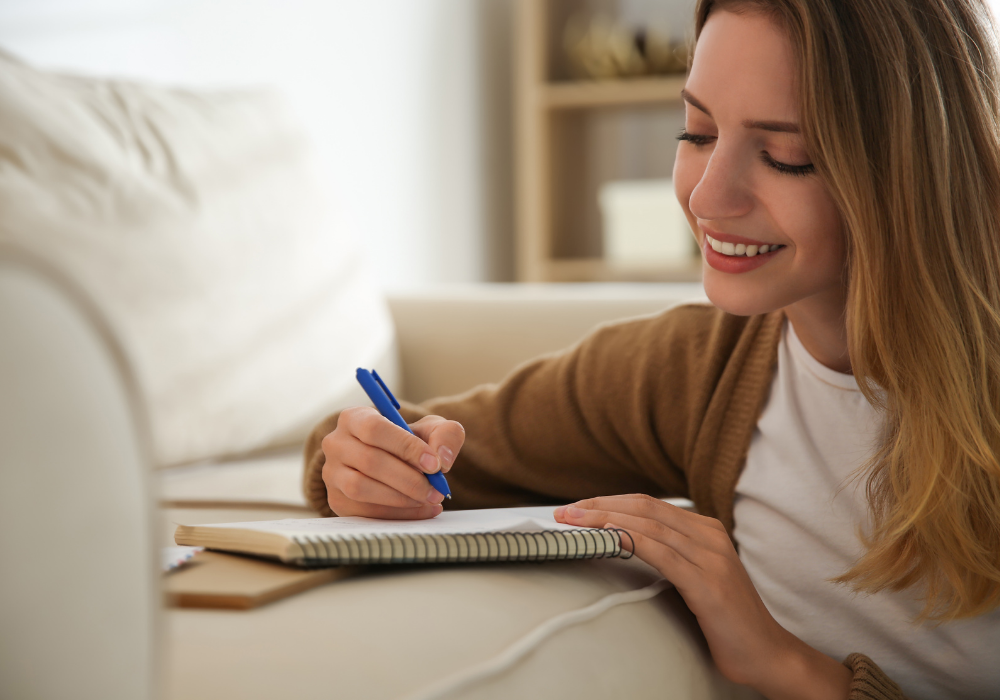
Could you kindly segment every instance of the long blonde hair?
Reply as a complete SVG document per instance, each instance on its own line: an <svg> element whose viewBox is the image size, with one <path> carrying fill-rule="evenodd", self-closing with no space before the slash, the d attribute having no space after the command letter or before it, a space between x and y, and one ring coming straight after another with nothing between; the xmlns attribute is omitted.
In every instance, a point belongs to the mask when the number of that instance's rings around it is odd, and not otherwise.
<svg viewBox="0 0 1000 700"><path fill-rule="evenodd" d="M865 396L884 415L885 431L864 471L871 516L862 557L838 580L866 592L917 588L925 601L921 619L944 620L976 616L1000 606L1000 196L1000 78L994 22L983 0L699 0L696 10L696 36L713 10L762 11L785 27L798 57L801 127L811 158L841 209L848 249L848 336L852 369Z"/></svg>

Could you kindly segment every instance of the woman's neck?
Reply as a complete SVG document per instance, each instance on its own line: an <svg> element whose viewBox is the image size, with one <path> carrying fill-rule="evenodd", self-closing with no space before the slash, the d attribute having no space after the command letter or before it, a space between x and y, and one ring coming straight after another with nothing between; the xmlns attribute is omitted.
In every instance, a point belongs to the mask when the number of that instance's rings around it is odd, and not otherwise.
<svg viewBox="0 0 1000 700"><path fill-rule="evenodd" d="M818 362L835 371L845 373L853 373L848 350L846 319L846 289L843 295L837 294L835 299L822 295L815 295L799 301L785 308L786 315L793 326L796 334L804 347Z"/></svg>

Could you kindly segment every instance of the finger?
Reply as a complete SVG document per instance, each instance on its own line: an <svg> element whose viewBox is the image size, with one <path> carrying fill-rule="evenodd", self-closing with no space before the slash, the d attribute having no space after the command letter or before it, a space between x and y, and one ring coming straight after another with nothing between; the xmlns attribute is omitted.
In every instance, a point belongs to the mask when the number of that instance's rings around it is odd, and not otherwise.
<svg viewBox="0 0 1000 700"><path fill-rule="evenodd" d="M659 521L688 536L695 536L706 527L716 530L724 530L718 520L693 513L644 494L626 494L585 499L570 505L583 509L592 509L613 512L626 513Z"/></svg>
<svg viewBox="0 0 1000 700"><path fill-rule="evenodd" d="M625 530L630 537L621 537L622 547L647 563L653 566L681 591L700 580L699 572L695 566L673 549L649 537L641 531L630 529L612 521L605 524L607 529L613 528Z"/></svg>
<svg viewBox="0 0 1000 700"><path fill-rule="evenodd" d="M438 471L438 462L437 457L423 440L389 421L372 408L352 408L342 414L338 426L343 423L350 434L370 446L380 448L426 473L434 473Z"/></svg>
<svg viewBox="0 0 1000 700"><path fill-rule="evenodd" d="M426 504L418 508L395 508L387 506L372 504L359 503L345 499L339 492L330 492L329 503L332 510L339 516L356 516L387 520L421 520L435 517L443 511L442 506Z"/></svg>
<svg viewBox="0 0 1000 700"><path fill-rule="evenodd" d="M439 416L426 416L410 426L417 436L424 440L430 448L438 457L438 465L441 471L448 473L464 443L465 437L464 427L456 421L446 419Z"/></svg>
<svg viewBox="0 0 1000 700"><path fill-rule="evenodd" d="M430 503L424 499L419 500L413 499L379 481L375 480L363 473L346 466L342 466L332 473L330 480L331 485L349 499L354 501L398 508L414 508Z"/></svg>
<svg viewBox="0 0 1000 700"><path fill-rule="evenodd" d="M444 497L430 485L426 475L384 450L369 446L357 439L352 439L342 445L339 456L342 464L363 474L397 492L414 502L407 504L394 504L416 507L425 503L441 503Z"/></svg>
<svg viewBox="0 0 1000 700"><path fill-rule="evenodd" d="M565 522L572 525L596 528L604 527L608 522L613 521L621 527L630 531L640 532L647 537L673 549L690 562L696 563L701 547L699 542L658 521L629 514L595 510L585 510L569 506L565 513Z"/></svg>

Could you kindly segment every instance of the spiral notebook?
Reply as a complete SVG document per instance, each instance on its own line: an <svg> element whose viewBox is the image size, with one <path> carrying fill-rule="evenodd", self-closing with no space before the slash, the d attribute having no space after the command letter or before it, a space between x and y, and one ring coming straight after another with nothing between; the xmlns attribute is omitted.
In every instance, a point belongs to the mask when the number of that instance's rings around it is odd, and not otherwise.
<svg viewBox="0 0 1000 700"><path fill-rule="evenodd" d="M389 564L563 560L631 556L629 550L622 547L622 538L630 537L623 530L579 528L558 523L553 519L551 507L446 511L432 520L414 521L377 520L357 517L341 517L177 526L175 543L271 558L302 567L319 567L362 564Z"/></svg>

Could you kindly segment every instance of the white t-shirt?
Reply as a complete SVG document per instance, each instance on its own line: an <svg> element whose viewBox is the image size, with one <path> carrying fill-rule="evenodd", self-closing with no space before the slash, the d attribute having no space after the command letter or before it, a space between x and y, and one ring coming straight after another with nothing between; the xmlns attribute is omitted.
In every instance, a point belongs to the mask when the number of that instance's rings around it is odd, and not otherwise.
<svg viewBox="0 0 1000 700"><path fill-rule="evenodd" d="M938 625L913 623L922 606L915 592L856 594L847 586L828 580L845 572L864 550L856 533L869 524L864 478L850 480L869 455L880 430L880 417L861 393L853 376L828 369L810 355L787 322L779 348L778 366L764 410L753 436L745 467L736 486L734 535L741 559L769 611L782 626L813 647L841 662L852 651L870 656L911 698L1000 698L1000 610L974 619Z"/></svg>

